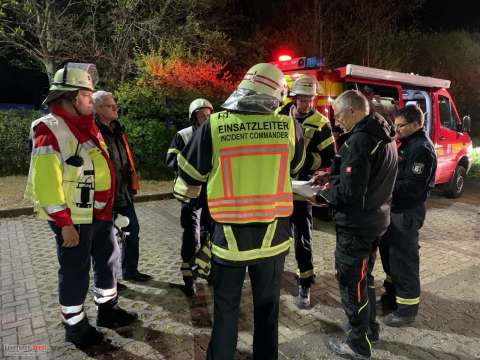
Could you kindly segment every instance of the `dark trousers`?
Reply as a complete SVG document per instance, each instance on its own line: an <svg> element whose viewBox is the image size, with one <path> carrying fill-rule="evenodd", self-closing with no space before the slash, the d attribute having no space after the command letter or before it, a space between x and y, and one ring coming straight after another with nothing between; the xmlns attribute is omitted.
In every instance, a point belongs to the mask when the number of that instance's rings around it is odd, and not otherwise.
<svg viewBox="0 0 480 360"><path fill-rule="evenodd" d="M128 234L122 248L122 257L121 261L122 269L122 275L126 277L135 275L138 271L139 255L139 224L133 203L128 206L115 209L115 213L120 214L129 218L129 225L121 230Z"/></svg>
<svg viewBox="0 0 480 360"><path fill-rule="evenodd" d="M195 254L198 250L200 246L200 221L202 209L193 204L189 203L182 203L181 210L181 214L180 219L183 230L181 252L181 256L184 263L189 263Z"/></svg>
<svg viewBox="0 0 480 360"><path fill-rule="evenodd" d="M423 222L425 218L425 205L399 213L391 213L391 222L389 228L380 241L380 251L383 268L387 276L387 278L384 284L386 292L385 296L388 303L396 304L397 308L397 314L400 316L416 316L418 311L420 296L419 255L419 229L423 226Z"/></svg>
<svg viewBox="0 0 480 360"><path fill-rule="evenodd" d="M300 284L306 286L310 286L314 279L313 257L312 246L312 228L313 224L312 205L305 201L294 201L294 208L291 217L291 224L295 245L295 255L299 271Z"/></svg>
<svg viewBox="0 0 480 360"><path fill-rule="evenodd" d="M280 288L285 259L283 255L248 267L249 276L251 281L253 298L254 312L253 359L264 360L278 359L278 324ZM214 320L211 338L208 349L207 360L234 360L237 342L241 294L246 271L246 266L232 267L213 262L214 310Z"/></svg>
<svg viewBox="0 0 480 360"><path fill-rule="evenodd" d="M375 260L373 256L377 237L373 235L369 236L356 234L353 230L344 228L336 227L337 234L335 256L336 275L339 285L342 304L350 325L351 330L347 336L347 342L356 352L370 357L371 351L371 346L367 336L368 331L378 331L378 325L375 320L375 313L371 314L370 308L375 306L375 291L368 290L367 282L373 285L373 277L371 274Z"/></svg>
<svg viewBox="0 0 480 360"><path fill-rule="evenodd" d="M182 263L181 270L184 278L193 276L191 269L192 260L202 244L204 244L211 231L211 224L210 215L206 203L202 206L197 202L195 201L191 203L182 203L180 220L183 230L181 252Z"/></svg>
<svg viewBox="0 0 480 360"><path fill-rule="evenodd" d="M59 289L59 300L61 305L66 306L74 306L83 304L87 295L89 284L89 274L91 263L93 264L94 276L94 286L99 289L114 289L116 285L115 270L119 255L118 245L114 238L112 229L113 227L112 222L94 220L93 224L85 224L75 226L80 236L80 241L78 246L69 248L62 247L63 241L60 228L56 226L53 222L49 222L50 226L55 234L57 246L57 255L60 266L58 273Z"/></svg>

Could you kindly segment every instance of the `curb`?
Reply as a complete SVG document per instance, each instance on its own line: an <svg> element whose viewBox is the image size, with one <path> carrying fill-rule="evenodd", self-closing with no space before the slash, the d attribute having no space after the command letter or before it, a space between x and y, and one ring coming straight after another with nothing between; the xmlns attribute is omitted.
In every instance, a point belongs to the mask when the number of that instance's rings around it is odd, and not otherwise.
<svg viewBox="0 0 480 360"><path fill-rule="evenodd" d="M23 207L21 208L0 209L0 218L5 218L16 217L24 215L34 215L33 207ZM155 193L149 194L139 195L135 196L135 203L139 203L143 202L164 200L173 199L174 197L172 193Z"/></svg>

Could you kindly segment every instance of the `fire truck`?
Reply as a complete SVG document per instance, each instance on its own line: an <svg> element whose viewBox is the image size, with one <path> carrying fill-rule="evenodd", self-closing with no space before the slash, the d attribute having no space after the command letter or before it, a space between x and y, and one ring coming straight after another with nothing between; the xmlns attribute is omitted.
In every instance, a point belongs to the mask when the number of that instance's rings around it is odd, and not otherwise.
<svg viewBox="0 0 480 360"><path fill-rule="evenodd" d="M460 117L452 97L448 92L451 82L447 80L350 64L333 70L325 68L323 60L318 57L305 57L293 58L289 56L282 55L273 63L283 71L289 85L299 77L307 74L313 76L319 81L321 92L318 97L317 109L329 118L335 131L334 117L332 105L333 100L345 90L356 89L365 94L374 110L381 114L386 118L393 121L394 112L407 105L414 104L419 105L425 114L425 129L434 144L437 155L438 161L435 183L443 188L447 197L455 198L460 196L463 191L465 178L471 166L472 141L469 134L471 125L471 121L469 116Z"/></svg>

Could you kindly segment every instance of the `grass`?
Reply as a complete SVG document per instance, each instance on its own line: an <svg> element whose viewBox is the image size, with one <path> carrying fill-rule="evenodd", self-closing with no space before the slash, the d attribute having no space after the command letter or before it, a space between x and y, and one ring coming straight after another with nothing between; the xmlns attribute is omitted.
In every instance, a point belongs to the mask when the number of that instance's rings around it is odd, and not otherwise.
<svg viewBox="0 0 480 360"><path fill-rule="evenodd" d="M23 196L26 184L27 178L26 176L8 176L4 177L0 177L0 209L25 207L27 206L31 206L31 202L23 198ZM163 193L172 191L173 182L169 180L155 181L157 180L140 180L140 194Z"/></svg>

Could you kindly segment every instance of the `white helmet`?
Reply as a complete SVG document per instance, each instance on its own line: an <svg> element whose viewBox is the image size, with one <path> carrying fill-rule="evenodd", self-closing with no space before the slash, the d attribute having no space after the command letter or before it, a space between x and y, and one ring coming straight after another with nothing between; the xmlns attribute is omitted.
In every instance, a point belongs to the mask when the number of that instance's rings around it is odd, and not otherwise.
<svg viewBox="0 0 480 360"><path fill-rule="evenodd" d="M290 92L291 96L303 95L310 96L317 96L320 91L320 86L317 80L313 77L309 75L304 75L295 80L295 81Z"/></svg>
<svg viewBox="0 0 480 360"><path fill-rule="evenodd" d="M82 63L67 63L64 67L58 70L55 74L49 89L49 94L42 104L47 104L60 97L65 93L81 90L87 90L94 91L94 88L98 81L98 75L96 67L94 64Z"/></svg>
<svg viewBox="0 0 480 360"><path fill-rule="evenodd" d="M192 119L192 115L198 110L202 108L209 108L213 113L213 107L211 103L207 100L202 98L199 98L192 101L189 106L189 119Z"/></svg>
<svg viewBox="0 0 480 360"><path fill-rule="evenodd" d="M288 93L288 89L287 82L282 71L272 64L268 63L259 63L250 68L237 88L254 91L259 94L272 96L280 101L284 100Z"/></svg>

